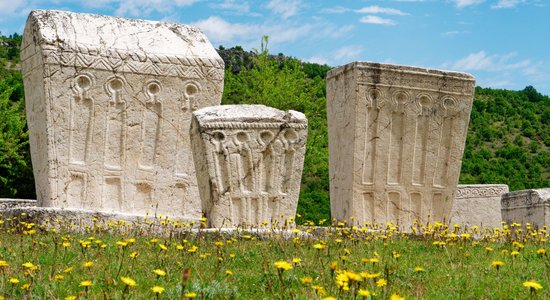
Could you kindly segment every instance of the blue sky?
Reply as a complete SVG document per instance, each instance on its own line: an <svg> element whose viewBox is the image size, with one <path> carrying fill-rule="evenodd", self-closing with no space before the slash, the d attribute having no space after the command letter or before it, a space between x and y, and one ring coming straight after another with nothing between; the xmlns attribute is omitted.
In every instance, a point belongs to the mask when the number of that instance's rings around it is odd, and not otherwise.
<svg viewBox="0 0 550 300"><path fill-rule="evenodd" d="M295 0L240 1L230 0L207 1L195 0L99 0L85 1L63 0L0 0L0 30L3 34L22 33L27 14L33 9L57 9L190 24L200 27L216 48L220 45L227 47L239 45L246 49L259 48L262 35L269 35L269 49L272 54L283 53L303 60L336 66L357 60L382 62L463 71L475 75L479 86L519 90L530 84L543 94L550 95L550 0L455 0L317 1Z"/></svg>

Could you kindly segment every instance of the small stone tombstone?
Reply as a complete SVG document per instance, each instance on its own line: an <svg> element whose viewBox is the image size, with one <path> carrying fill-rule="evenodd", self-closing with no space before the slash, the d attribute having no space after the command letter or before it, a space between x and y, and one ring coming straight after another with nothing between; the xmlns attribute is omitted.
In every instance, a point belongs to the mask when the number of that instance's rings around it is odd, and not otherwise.
<svg viewBox="0 0 550 300"><path fill-rule="evenodd" d="M29 14L24 33L21 53L32 160L39 206L65 208L78 208L143 215L148 212L197 220L202 214L190 143L189 131L192 111L201 107L220 104L223 86L224 64L205 36L195 27L176 24L56 11L34 11Z"/></svg>
<svg viewBox="0 0 550 300"><path fill-rule="evenodd" d="M459 185L453 205L450 221L451 225L455 223L466 226L476 226L484 228L493 228L502 227L501 204L502 195L509 192L508 186L504 184L470 184L466 185Z"/></svg>
<svg viewBox="0 0 550 300"><path fill-rule="evenodd" d="M289 217L295 217L302 173L307 133L307 120L303 114L295 111L284 112L273 108L261 105L227 105L203 108L194 112L192 126L193 150L201 196L203 200L203 208L212 227L229 227L242 225L259 226L263 223L272 223L276 226L282 226Z"/></svg>
<svg viewBox="0 0 550 300"><path fill-rule="evenodd" d="M502 206L502 220L508 223L529 223L541 229L545 226L550 226L550 188L544 189L531 189L511 192L503 195L501 200Z"/></svg>
<svg viewBox="0 0 550 300"><path fill-rule="evenodd" d="M448 221L456 191L474 92L474 78L468 74L394 65L365 62L356 62L331 70L327 75L327 108L329 131L329 151L330 193L332 217L342 220L352 220L354 224L395 222L407 229L415 220L424 221Z"/></svg>

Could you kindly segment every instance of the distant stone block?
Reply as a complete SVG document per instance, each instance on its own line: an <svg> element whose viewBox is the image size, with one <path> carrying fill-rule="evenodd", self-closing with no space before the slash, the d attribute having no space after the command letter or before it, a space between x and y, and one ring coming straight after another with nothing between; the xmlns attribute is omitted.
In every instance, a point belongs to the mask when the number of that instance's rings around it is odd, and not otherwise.
<svg viewBox="0 0 550 300"><path fill-rule="evenodd" d="M450 224L458 224L466 226L477 226L481 228L489 228L502 227L501 204L502 195L509 192L508 186L504 184L472 184L468 185L458 185L458 188L451 212Z"/></svg>
<svg viewBox="0 0 550 300"><path fill-rule="evenodd" d="M32 160L39 206L65 208L88 209L107 212L121 212L135 214L157 213L181 218L198 219L202 214L190 143L189 131L192 111L201 107L220 104L225 65L205 36L195 27L176 24L56 11L34 11L29 14L24 33L21 54Z"/></svg>
<svg viewBox="0 0 550 300"><path fill-rule="evenodd" d="M193 150L201 196L206 214L212 227L230 227L242 225L257 226L264 222L281 225L290 217L295 217L301 180L307 135L307 120L303 114L295 111L284 112L273 108L261 105L227 105L203 108L194 112L192 126Z"/></svg>
<svg viewBox="0 0 550 300"><path fill-rule="evenodd" d="M503 195L501 205L502 203L502 216L504 222L511 223L529 223L540 228L546 226L550 226L550 188L544 189L531 189L511 192Z"/></svg>
<svg viewBox="0 0 550 300"><path fill-rule="evenodd" d="M475 80L470 74L367 62L356 62L331 70L327 75L327 108L329 131L330 196L332 216L340 220L352 220L354 224L395 222L407 229L416 219L420 221L449 219L457 187L462 157L473 99Z"/></svg>

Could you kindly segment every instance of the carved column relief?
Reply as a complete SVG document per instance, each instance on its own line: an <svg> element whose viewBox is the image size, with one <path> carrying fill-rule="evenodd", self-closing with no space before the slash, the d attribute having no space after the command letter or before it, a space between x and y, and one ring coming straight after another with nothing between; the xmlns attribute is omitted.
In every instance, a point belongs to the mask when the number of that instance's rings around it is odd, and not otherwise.
<svg viewBox="0 0 550 300"><path fill-rule="evenodd" d="M106 117L105 148L105 153L104 157L105 161L105 167L110 170L122 170L124 162L126 130L126 102L123 97L124 89L124 83L121 78L115 77L107 81L106 88L107 92L110 97L108 112Z"/></svg>
<svg viewBox="0 0 550 300"><path fill-rule="evenodd" d="M69 155L71 164L86 165L86 161L88 157L89 148L91 143L91 136L94 120L94 99L88 94L93 84L93 80L90 74L79 74L75 79L73 90L75 93L70 104L70 118Z"/></svg>
<svg viewBox="0 0 550 300"><path fill-rule="evenodd" d="M179 124L177 133L176 146L175 173L176 177L187 178L189 175L189 164L191 157L191 153L187 150L190 144L190 139L189 134L185 129L189 128L191 113L198 108L197 96L200 96L201 88L199 83L192 81L184 82L184 91L180 99L181 105L179 113L178 124Z"/></svg>
<svg viewBox="0 0 550 300"><path fill-rule="evenodd" d="M143 112L142 134L141 141L141 146L140 169L152 171L155 164L155 159L157 152L157 146L159 142L162 116L162 102L160 98L161 84L156 80L152 80L147 83L145 87L145 93L148 98L145 103L145 108Z"/></svg>

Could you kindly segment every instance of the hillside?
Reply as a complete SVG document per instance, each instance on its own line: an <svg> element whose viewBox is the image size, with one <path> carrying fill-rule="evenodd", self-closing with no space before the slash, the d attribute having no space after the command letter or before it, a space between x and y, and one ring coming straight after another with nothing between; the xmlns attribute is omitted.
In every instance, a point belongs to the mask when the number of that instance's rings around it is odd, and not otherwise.
<svg viewBox="0 0 550 300"><path fill-rule="evenodd" d="M246 51L239 47L226 49L221 47L218 51L226 63L226 75L222 104L259 103L286 110L294 109L305 113L309 121L309 131L306 156L298 211L304 219L317 220L329 217L328 140L327 136L325 74L331 67L308 63L282 55L268 55L266 39L260 50ZM530 86L520 91L499 90L477 87L460 179L461 183L507 183L511 190L530 188L550 187L550 97L542 95ZM24 100L21 75L18 67L20 36L15 35L8 37L0 37L0 141L0 197L35 198L33 179L30 164L28 138L24 113Z"/></svg>

